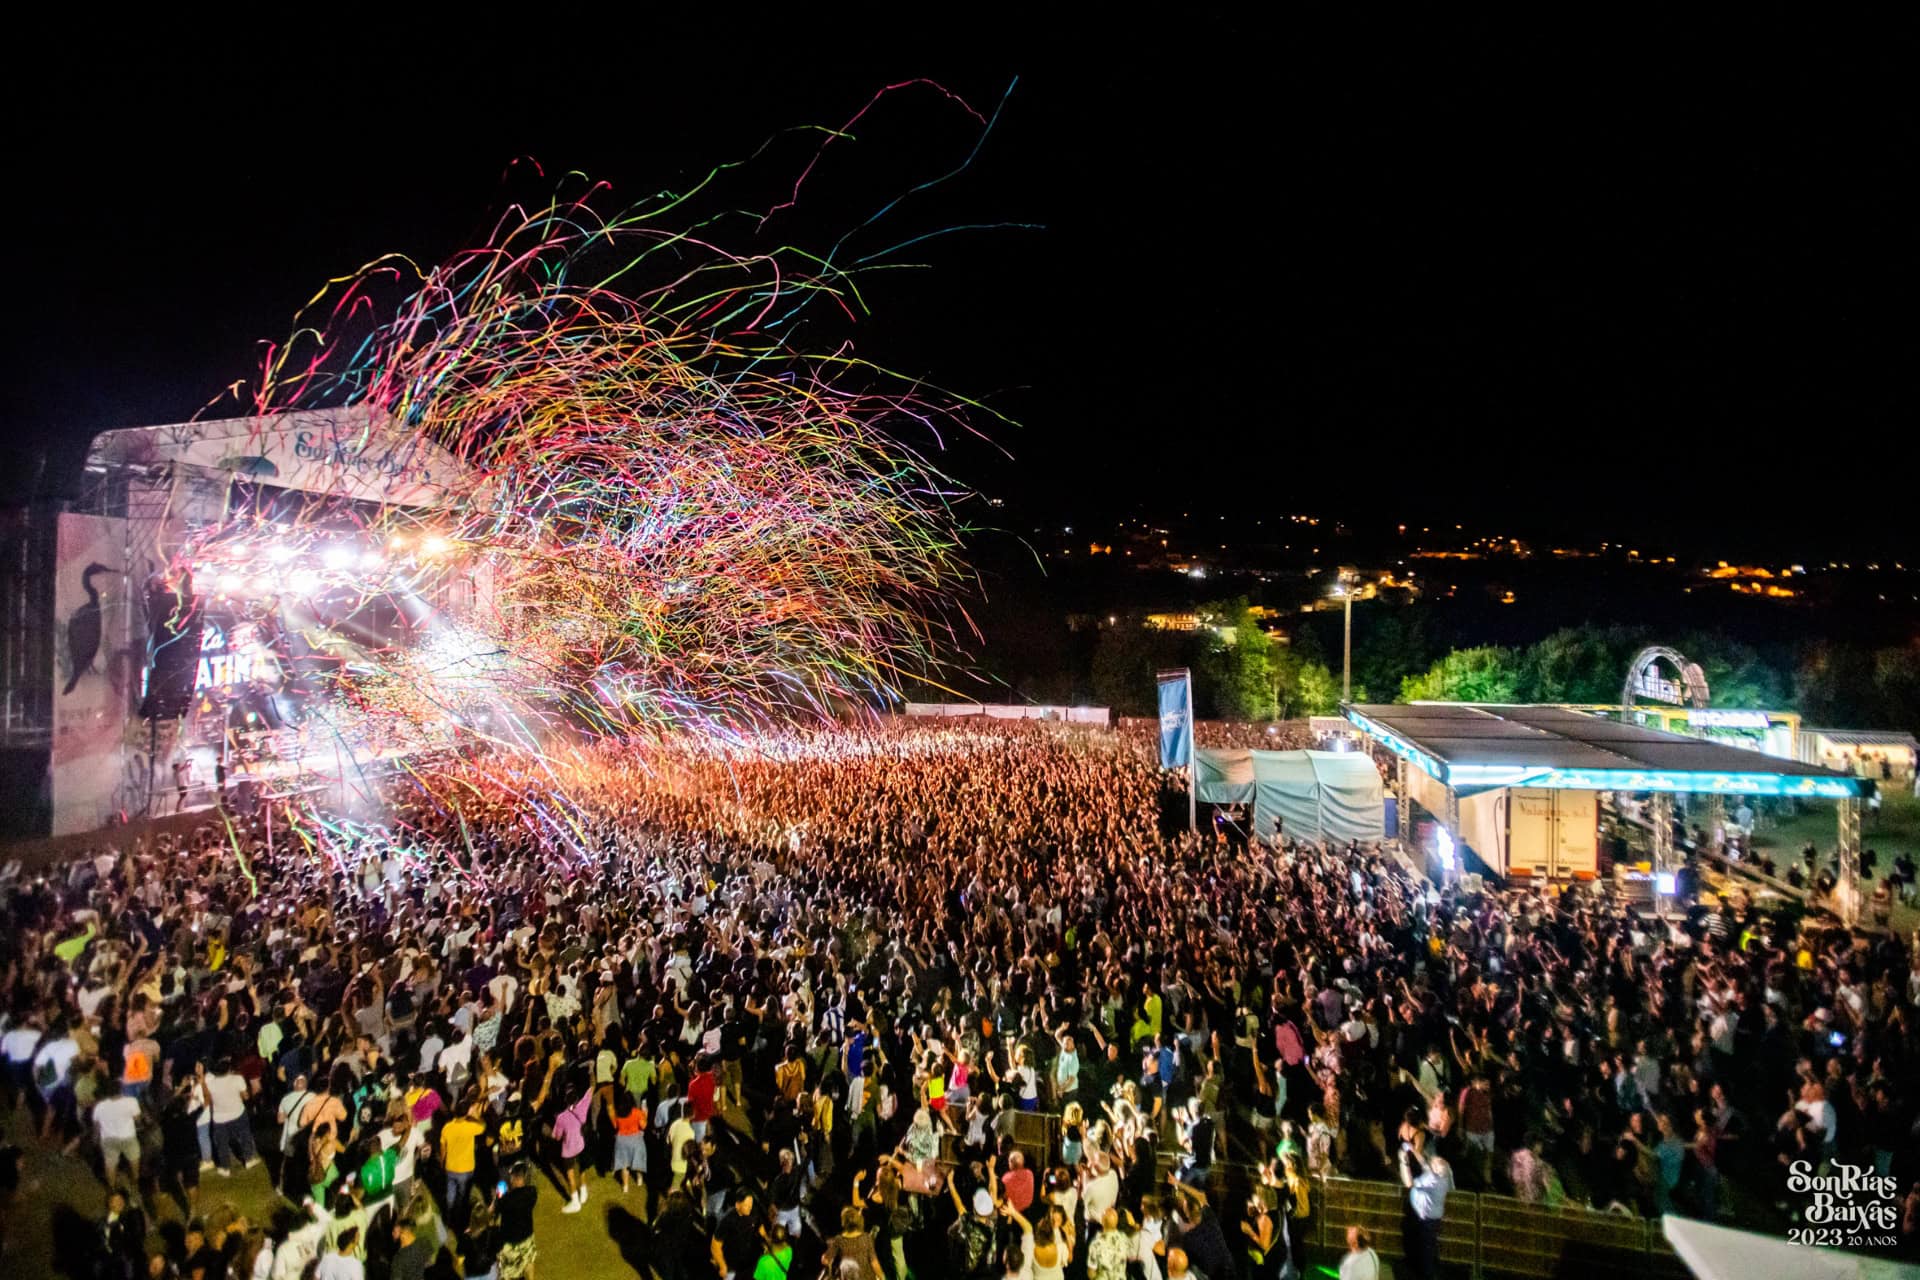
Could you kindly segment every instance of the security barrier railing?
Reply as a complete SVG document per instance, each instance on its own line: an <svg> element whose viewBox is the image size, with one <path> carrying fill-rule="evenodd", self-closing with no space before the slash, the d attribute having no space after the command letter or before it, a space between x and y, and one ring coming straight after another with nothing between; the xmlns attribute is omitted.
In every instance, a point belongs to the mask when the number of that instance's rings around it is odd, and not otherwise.
<svg viewBox="0 0 1920 1280"><path fill-rule="evenodd" d="M1575 1205L1548 1207L1498 1195L1455 1191L1447 1197L1440 1243L1441 1262L1449 1269L1471 1273L1562 1280L1682 1280L1690 1274L1665 1239L1658 1220L1602 1212ZM1337 1258L1345 1249L1345 1230L1354 1225L1369 1230L1377 1253L1405 1266L1406 1193L1397 1183L1319 1176L1313 1182L1308 1244L1322 1260ZM1046 1113L1020 1113L1015 1116L1012 1138L1038 1176L1054 1162L1060 1117ZM1216 1161L1208 1170L1209 1189L1215 1206L1241 1205L1260 1177L1256 1166L1234 1161ZM941 1159L951 1172L959 1154L953 1135L947 1135ZM1162 1173L1173 1170L1176 1162L1162 1150Z"/></svg>

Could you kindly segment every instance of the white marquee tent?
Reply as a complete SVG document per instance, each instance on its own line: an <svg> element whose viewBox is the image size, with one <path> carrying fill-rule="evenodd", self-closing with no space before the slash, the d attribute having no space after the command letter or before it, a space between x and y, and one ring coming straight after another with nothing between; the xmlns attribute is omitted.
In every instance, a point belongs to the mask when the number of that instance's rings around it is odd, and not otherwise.
<svg viewBox="0 0 1920 1280"><path fill-rule="evenodd" d="M1893 1280L1897 1277L1909 1280L1920 1273L1912 1264L1790 1243L1782 1239L1668 1215L1661 1220L1662 1230L1677 1254L1699 1280Z"/></svg>
<svg viewBox="0 0 1920 1280"><path fill-rule="evenodd" d="M1275 815L1281 817L1286 835L1307 839L1378 841L1385 836L1383 780L1368 755L1362 753L1201 748L1196 751L1197 800L1211 804L1252 804L1252 832L1263 836L1272 832Z"/></svg>

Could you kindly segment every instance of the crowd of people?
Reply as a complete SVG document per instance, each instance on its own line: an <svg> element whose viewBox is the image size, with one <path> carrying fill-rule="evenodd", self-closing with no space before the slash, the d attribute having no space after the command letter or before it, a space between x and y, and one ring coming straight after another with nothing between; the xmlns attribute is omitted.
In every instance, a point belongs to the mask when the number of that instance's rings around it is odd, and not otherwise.
<svg viewBox="0 0 1920 1280"><path fill-rule="evenodd" d="M1675 1212L1778 1230L1802 1207L1787 1175L1855 1167L1887 1180L1891 1239L1920 1241L1920 1139L1915 1138L1920 964L1902 940L1715 907L1659 922L1592 886L1513 890L1428 885L1387 852L1288 840L1235 845L1166 825L1165 776L1139 742L1101 730L1018 724L823 730L563 753L461 757L386 787L376 815L223 815L191 836L126 842L38 874L10 873L0 898L0 1002L10 1123L33 1145L92 1163L106 1205L84 1248L87 1275L199 1280L553 1276L553 1215L601 1211L597 1240L659 1278L1273 1278L1303 1274L1316 1241L1345 1280L1438 1270L1438 1235L1456 1189L1635 1216ZM1382 1180L1402 1188L1403 1230L1391 1241L1322 1215L1328 1177ZM223 1180L263 1165L277 1191L270 1209L242 1214ZM38 1205L7 1194L6 1240Z"/></svg>

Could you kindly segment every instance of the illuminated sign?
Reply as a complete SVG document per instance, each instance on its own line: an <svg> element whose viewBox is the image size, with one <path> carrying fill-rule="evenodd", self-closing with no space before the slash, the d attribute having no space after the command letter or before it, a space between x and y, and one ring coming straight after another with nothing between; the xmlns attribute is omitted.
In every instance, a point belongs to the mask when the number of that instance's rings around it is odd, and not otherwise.
<svg viewBox="0 0 1920 1280"><path fill-rule="evenodd" d="M1529 785L1558 789L1632 792L1674 792L1808 798L1843 798L1865 795L1868 789L1855 778L1826 775L1791 775L1768 773L1723 773L1619 769L1550 769L1530 777Z"/></svg>
<svg viewBox="0 0 1920 1280"><path fill-rule="evenodd" d="M1628 677L1623 687L1621 703L1630 711L1636 697L1676 706L1707 707L1710 701L1708 685L1702 669L1672 648L1655 645L1641 650L1630 663ZM1663 666L1671 671L1673 679L1662 673Z"/></svg>
<svg viewBox="0 0 1920 1280"><path fill-rule="evenodd" d="M211 656L203 656L198 663L195 688L197 692L212 689L220 689L248 682L251 678L252 668L252 658L250 654L226 654Z"/></svg>
<svg viewBox="0 0 1920 1280"><path fill-rule="evenodd" d="M196 670L195 693L221 690L248 683L254 678L257 647L253 642L251 626L236 627L231 635L210 619L203 627L201 650Z"/></svg>
<svg viewBox="0 0 1920 1280"><path fill-rule="evenodd" d="M1706 709L1692 709L1687 714L1688 723L1693 726L1766 730L1771 722L1765 712L1748 710Z"/></svg>
<svg viewBox="0 0 1920 1280"><path fill-rule="evenodd" d="M1640 792L1652 791L1833 798L1862 795L1865 791L1854 778L1825 775L1792 775L1768 773L1730 773L1643 769L1584 769L1535 766L1466 764L1452 766L1436 777L1461 790L1525 785L1553 789Z"/></svg>
<svg viewBox="0 0 1920 1280"><path fill-rule="evenodd" d="M1680 683L1660 677L1658 664L1650 661L1639 673L1635 680L1634 689L1639 696L1674 705L1681 705L1685 700Z"/></svg>
<svg viewBox="0 0 1920 1280"><path fill-rule="evenodd" d="M294 449L295 456L304 461L318 462L365 475L370 474L422 484L431 483L430 471L423 466L413 473L413 448L398 457L391 448L377 454L370 450L364 432L343 437L337 434L317 439L315 432L303 430L296 434Z"/></svg>

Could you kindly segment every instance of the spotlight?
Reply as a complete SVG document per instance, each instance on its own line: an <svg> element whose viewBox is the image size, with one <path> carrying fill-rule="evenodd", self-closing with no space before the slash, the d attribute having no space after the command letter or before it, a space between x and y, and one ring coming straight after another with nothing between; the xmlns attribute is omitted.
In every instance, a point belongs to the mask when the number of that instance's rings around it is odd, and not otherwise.
<svg viewBox="0 0 1920 1280"><path fill-rule="evenodd" d="M287 580L290 588L295 594L308 595L314 592L319 586L319 576L312 569L300 569L294 571Z"/></svg>
<svg viewBox="0 0 1920 1280"><path fill-rule="evenodd" d="M368 549L362 553L359 559L359 564L362 569L378 569L384 565L384 557L381 552L376 549Z"/></svg>
<svg viewBox="0 0 1920 1280"><path fill-rule="evenodd" d="M239 593L245 584L240 574L229 572L221 575L217 582L218 591L230 595Z"/></svg>
<svg viewBox="0 0 1920 1280"><path fill-rule="evenodd" d="M450 549L450 543L445 537L438 535L431 535L425 539L422 545L422 550L426 555L435 556L443 554Z"/></svg>
<svg viewBox="0 0 1920 1280"><path fill-rule="evenodd" d="M268 559L275 564L284 564L295 558L298 553L294 547L284 544L275 544L268 552Z"/></svg>
<svg viewBox="0 0 1920 1280"><path fill-rule="evenodd" d="M335 571L344 570L351 564L353 558L352 553L347 547L340 545L335 545L327 548L322 557L322 563L326 569Z"/></svg>

